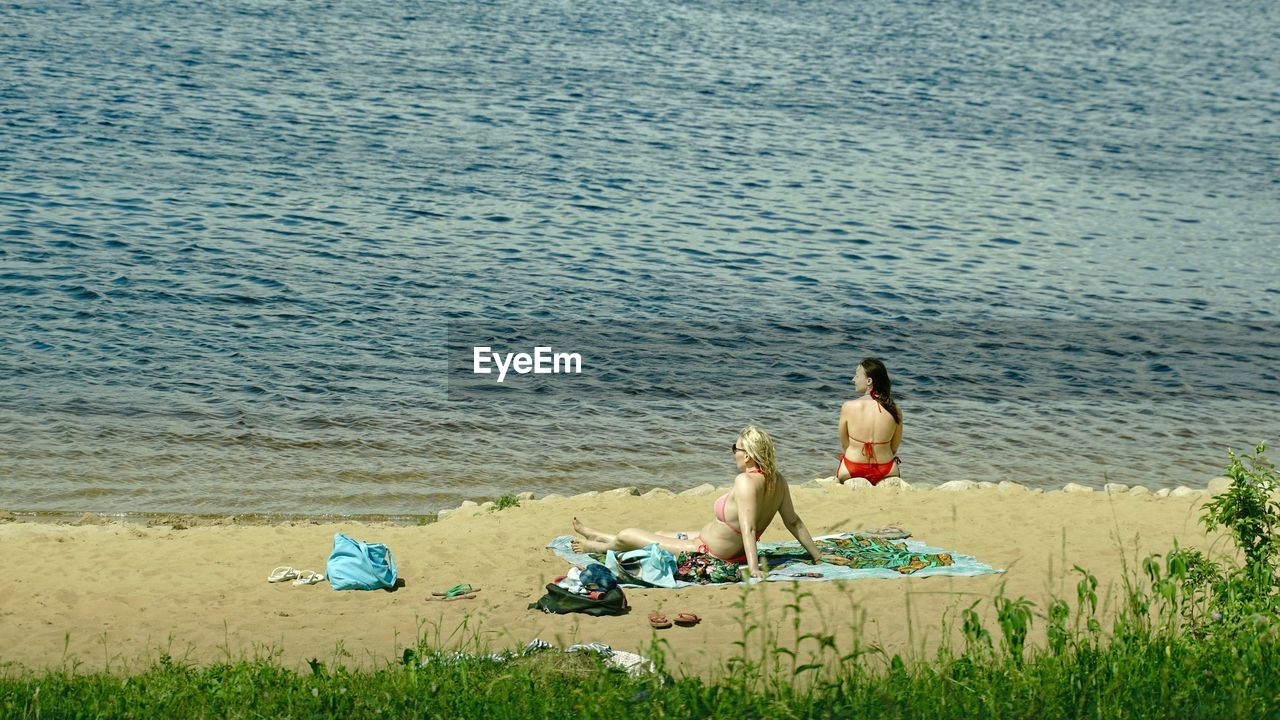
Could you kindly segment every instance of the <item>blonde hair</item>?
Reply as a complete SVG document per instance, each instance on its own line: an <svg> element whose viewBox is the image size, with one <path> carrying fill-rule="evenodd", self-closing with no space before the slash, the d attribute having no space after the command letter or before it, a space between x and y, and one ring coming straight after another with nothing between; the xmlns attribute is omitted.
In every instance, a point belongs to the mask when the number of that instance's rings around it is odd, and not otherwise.
<svg viewBox="0 0 1280 720"><path fill-rule="evenodd" d="M775 447L772 438L762 429L753 425L749 425L740 432L738 438L745 454L757 464L763 473L767 483L772 483L782 478L777 468Z"/></svg>

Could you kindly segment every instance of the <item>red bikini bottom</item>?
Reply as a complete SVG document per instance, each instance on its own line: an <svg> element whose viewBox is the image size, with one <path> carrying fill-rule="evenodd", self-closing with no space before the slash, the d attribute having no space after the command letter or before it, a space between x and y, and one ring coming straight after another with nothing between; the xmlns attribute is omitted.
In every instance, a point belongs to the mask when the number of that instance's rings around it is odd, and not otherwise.
<svg viewBox="0 0 1280 720"><path fill-rule="evenodd" d="M840 454L840 465L837 469L837 478L840 466L846 468L852 478L862 477L866 479L874 486L891 472L898 461L896 457L886 463L857 463L849 461L845 455Z"/></svg>

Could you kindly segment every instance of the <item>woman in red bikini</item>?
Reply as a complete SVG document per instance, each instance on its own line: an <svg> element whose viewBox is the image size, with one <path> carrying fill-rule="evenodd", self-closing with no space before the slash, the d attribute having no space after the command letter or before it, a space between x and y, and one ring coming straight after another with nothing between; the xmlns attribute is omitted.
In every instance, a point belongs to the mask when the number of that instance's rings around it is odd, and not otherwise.
<svg viewBox="0 0 1280 720"><path fill-rule="evenodd" d="M713 508L715 517L697 532L661 533L629 528L614 534L604 533L585 526L575 517L573 521L574 530L586 540L573 540L573 548L579 552L623 551L641 548L656 543L673 554L684 552L704 552L729 562L746 563L752 577L764 578L757 556L756 542L775 517L780 515L786 528L800 543L816 563L820 560L820 553L805 525L795 511L787 484L777 470L773 441L764 431L754 426L748 426L739 435L733 446L734 458L739 472L730 491L716 500Z"/></svg>
<svg viewBox="0 0 1280 720"><path fill-rule="evenodd" d="M858 366L852 380L856 392L862 396L845 402L841 409L839 421L839 434L843 452L839 457L836 479L842 483L851 478L864 477L874 486L884 478L900 476L899 460L896 456L902 437L902 413L893 400L889 375L883 363L875 358L866 358Z"/></svg>

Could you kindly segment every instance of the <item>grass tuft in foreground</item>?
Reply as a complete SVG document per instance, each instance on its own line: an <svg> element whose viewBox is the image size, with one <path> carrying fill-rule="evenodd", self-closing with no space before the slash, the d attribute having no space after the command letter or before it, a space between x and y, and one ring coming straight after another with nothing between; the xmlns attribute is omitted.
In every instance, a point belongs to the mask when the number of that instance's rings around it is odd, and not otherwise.
<svg viewBox="0 0 1280 720"><path fill-rule="evenodd" d="M911 665L895 657L878 670L853 661L828 670L810 683L794 683L792 677L735 675L718 684L656 675L636 678L606 667L592 656L547 653L505 662L469 657L422 663L415 652L410 663L365 673L318 667L312 673L288 671L266 661L191 668L163 659L138 676L52 674L0 681L0 715L7 718L226 717L234 718L321 717L543 718L560 720L567 717L652 718L658 717L883 718L1110 718L1145 717L1192 718L1273 717L1280 713L1280 653L1272 634L1232 640L1217 634L1204 638L1137 631L1110 640L1076 635L1061 651L1033 652L1022 661L1006 651L985 646Z"/></svg>

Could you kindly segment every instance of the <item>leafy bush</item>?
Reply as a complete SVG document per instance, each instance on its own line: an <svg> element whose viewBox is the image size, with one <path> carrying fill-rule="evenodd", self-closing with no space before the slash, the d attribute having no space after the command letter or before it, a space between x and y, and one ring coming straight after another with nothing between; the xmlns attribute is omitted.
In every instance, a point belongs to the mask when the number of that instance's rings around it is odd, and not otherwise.
<svg viewBox="0 0 1280 720"><path fill-rule="evenodd" d="M1259 443L1252 455L1229 452L1230 461L1225 473L1232 482L1226 491L1206 504L1201 520L1207 531L1225 529L1244 558L1243 566L1222 566L1210 560L1197 550L1177 548L1167 556L1167 577L1163 580L1149 569L1155 591L1163 592L1171 605L1174 594L1181 593L1180 612L1191 633L1200 636L1212 631L1230 634L1246 629L1275 626L1280 614L1280 505L1272 497L1280 485L1275 466L1265 455L1266 443Z"/></svg>
<svg viewBox="0 0 1280 720"><path fill-rule="evenodd" d="M505 494L496 499L494 510L496 511L520 506L520 501L518 497L512 494Z"/></svg>
<svg viewBox="0 0 1280 720"><path fill-rule="evenodd" d="M1206 505L1202 522L1210 532L1220 526L1229 530L1237 546L1245 555L1245 571L1249 576L1274 582L1278 545L1277 530L1280 526L1280 508L1270 495L1276 490L1278 480L1273 463L1265 457L1266 443L1259 443L1253 455L1238 456L1233 452L1229 452L1230 462L1225 474L1232 480L1229 489ZM1249 469L1245 468L1244 461L1248 461Z"/></svg>

